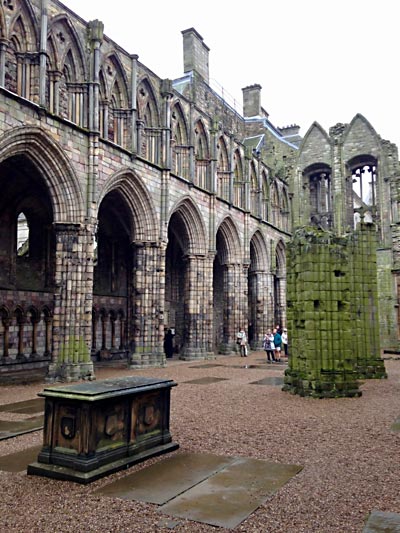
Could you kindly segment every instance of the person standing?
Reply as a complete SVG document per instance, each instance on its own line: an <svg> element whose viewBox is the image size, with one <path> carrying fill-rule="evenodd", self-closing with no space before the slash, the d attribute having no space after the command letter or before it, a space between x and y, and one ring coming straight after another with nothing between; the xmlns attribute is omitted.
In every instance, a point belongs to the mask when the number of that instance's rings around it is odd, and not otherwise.
<svg viewBox="0 0 400 533"><path fill-rule="evenodd" d="M278 330L275 328L273 331L274 338L275 352L275 357L276 361L280 363L281 361L281 352L282 338Z"/></svg>
<svg viewBox="0 0 400 533"><path fill-rule="evenodd" d="M242 357L247 357L247 337L245 332L243 328L238 332L237 337L237 344L239 345L240 355Z"/></svg>
<svg viewBox="0 0 400 533"><path fill-rule="evenodd" d="M172 358L173 356L174 349L173 340L174 335L171 329L168 329L167 333L165 334L164 341L164 351L167 359L168 358Z"/></svg>
<svg viewBox="0 0 400 533"><path fill-rule="evenodd" d="M287 329L283 327L283 331L281 335L282 343L284 351L284 354L287 359L288 355L288 336Z"/></svg>
<svg viewBox="0 0 400 533"><path fill-rule="evenodd" d="M267 363L270 363L275 362L274 349L275 348L274 343L274 337L271 331L269 330L268 330L264 338L263 345L264 350L266 351L267 357Z"/></svg>

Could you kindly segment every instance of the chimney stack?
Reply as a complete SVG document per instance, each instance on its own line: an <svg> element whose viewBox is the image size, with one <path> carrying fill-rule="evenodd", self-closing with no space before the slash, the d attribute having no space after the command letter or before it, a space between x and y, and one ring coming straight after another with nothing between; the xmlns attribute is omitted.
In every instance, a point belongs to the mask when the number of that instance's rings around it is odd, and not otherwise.
<svg viewBox="0 0 400 533"><path fill-rule="evenodd" d="M200 34L193 28L189 28L189 29L182 31L183 38L184 74L194 71L200 75L205 80L208 85L209 81L209 49L205 44Z"/></svg>
<svg viewBox="0 0 400 533"><path fill-rule="evenodd" d="M262 115L261 100L261 91L262 87L258 84L253 84L255 85L248 86L242 89L243 97L243 116L246 118L257 117Z"/></svg>

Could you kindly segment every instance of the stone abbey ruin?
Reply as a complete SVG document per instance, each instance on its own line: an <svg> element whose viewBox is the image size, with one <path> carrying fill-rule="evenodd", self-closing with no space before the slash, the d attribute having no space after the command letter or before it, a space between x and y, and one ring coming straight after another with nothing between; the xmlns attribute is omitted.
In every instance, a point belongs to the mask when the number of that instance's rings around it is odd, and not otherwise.
<svg viewBox="0 0 400 533"><path fill-rule="evenodd" d="M260 348L265 331L275 323L288 324L294 348L300 353L287 372L285 387L300 394L343 389L347 395L357 394L350 370L367 377L382 377L385 372L379 359L380 349L399 350L400 233L399 228L399 164L397 146L379 136L367 119L358 113L346 124L336 124L327 132L315 121L302 139L299 126L278 127L272 124L261 102L261 87L257 83L243 88L243 109L239 112L210 85L208 63L209 49L194 27L183 31L184 73L179 79L161 79L132 54L107 37L102 21L85 21L57 0L7 0L0 4L0 377L17 370L46 369L48 380L94 379L97 362L125 360L130 367L164 366L163 340L166 327L175 330L174 347L178 357L189 361L237 352L236 332L246 326L252 348Z"/></svg>

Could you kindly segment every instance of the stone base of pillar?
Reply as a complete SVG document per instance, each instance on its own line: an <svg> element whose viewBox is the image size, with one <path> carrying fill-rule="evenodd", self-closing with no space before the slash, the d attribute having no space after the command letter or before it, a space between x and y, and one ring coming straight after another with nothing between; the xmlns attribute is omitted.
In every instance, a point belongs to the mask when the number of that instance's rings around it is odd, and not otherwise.
<svg viewBox="0 0 400 533"><path fill-rule="evenodd" d="M388 377L385 368L383 359L378 358L377 359L369 360L362 363L357 366L358 378L361 379L384 379Z"/></svg>
<svg viewBox="0 0 400 533"><path fill-rule="evenodd" d="M358 375L356 372L350 373L327 371L323 376L319 376L315 378L311 378L304 375L304 373L297 372L290 369L286 369L284 379L284 384L281 390L302 396L317 398L357 397L361 396L362 392L359 389L359 384L357 381Z"/></svg>
<svg viewBox="0 0 400 533"><path fill-rule="evenodd" d="M80 363L64 363L60 365L56 363L51 363L49 366L47 375L45 381L50 382L60 381L63 382L70 382L82 380L87 380L91 381L96 379L95 375L93 362L84 362Z"/></svg>
<svg viewBox="0 0 400 533"><path fill-rule="evenodd" d="M222 355L230 355L236 352L239 352L239 346L235 344L231 345L233 344L224 343L226 344L220 344L219 346L218 353L220 353Z"/></svg>
<svg viewBox="0 0 400 533"><path fill-rule="evenodd" d="M166 359L164 354L146 353L147 354L141 353L134 353L129 356L128 364L129 368L149 368L166 367Z"/></svg>

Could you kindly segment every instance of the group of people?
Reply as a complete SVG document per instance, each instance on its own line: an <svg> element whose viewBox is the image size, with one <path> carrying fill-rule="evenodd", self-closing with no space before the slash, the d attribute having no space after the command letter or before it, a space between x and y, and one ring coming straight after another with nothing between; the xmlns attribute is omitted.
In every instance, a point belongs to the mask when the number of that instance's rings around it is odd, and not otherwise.
<svg viewBox="0 0 400 533"><path fill-rule="evenodd" d="M272 331L268 329L263 341L263 348L267 354L267 362L271 363L275 362L280 364L282 351L286 359L288 356L288 333L286 328L281 329L280 325L277 325ZM237 344L238 344L241 357L247 357L248 353L247 342L247 336L244 329L241 329L237 335Z"/></svg>
<svg viewBox="0 0 400 533"><path fill-rule="evenodd" d="M263 348L266 352L267 356L267 363L281 363L281 359L282 349L286 359L288 356L288 334L286 328L281 329L278 324L272 331L268 330L264 338L263 344Z"/></svg>

